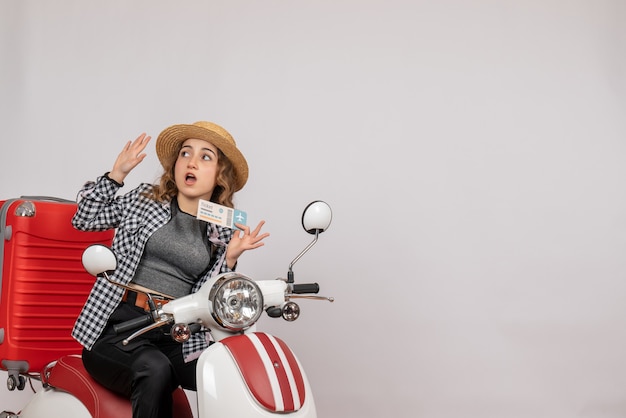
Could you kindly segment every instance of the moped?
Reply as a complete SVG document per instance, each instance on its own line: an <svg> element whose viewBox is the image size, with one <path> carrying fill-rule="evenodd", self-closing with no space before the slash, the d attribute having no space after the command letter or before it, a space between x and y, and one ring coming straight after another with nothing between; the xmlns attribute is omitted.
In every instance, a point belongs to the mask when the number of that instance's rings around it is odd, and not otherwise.
<svg viewBox="0 0 626 418"><path fill-rule="evenodd" d="M152 294L146 293L151 312L144 317L118 324L118 332L133 332L123 341L126 343L147 332L158 328L167 329L174 340L182 343L188 340L193 333L209 329L214 341L199 357L196 370L197 380L196 405L192 406L186 393L179 387L174 393L174 416L178 418L239 417L262 417L315 418L317 414L313 394L303 367L287 344L276 336L257 330L256 325L264 310L268 316L294 322L300 315L299 305L291 299L301 298L334 301L332 297L317 296L319 289L318 283L298 284L294 282L293 266L317 241L320 233L329 227L332 217L331 208L324 201L314 201L305 208L302 217L303 229L316 237L294 259L289 265L287 277L270 280L254 280L243 274L235 272L221 274L208 281L196 293L172 300L163 305L154 303ZM19 413L1 412L0 418L105 418L132 417L130 401L111 392L96 383L85 370L79 355L64 356L49 364L38 376L28 375L28 379L40 379L42 387ZM108 247L98 244L87 247L82 256L83 267L92 275L105 279L118 286L124 286L109 280L108 274L116 268L116 257Z"/></svg>

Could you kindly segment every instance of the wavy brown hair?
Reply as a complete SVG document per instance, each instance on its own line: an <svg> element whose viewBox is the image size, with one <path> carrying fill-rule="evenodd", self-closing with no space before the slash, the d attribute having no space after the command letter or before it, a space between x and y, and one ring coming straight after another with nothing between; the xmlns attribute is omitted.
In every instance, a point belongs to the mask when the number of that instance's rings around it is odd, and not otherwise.
<svg viewBox="0 0 626 418"><path fill-rule="evenodd" d="M233 199L235 191L233 186L236 179L234 168L230 160L218 148L218 172L216 180L216 185L211 196L210 200L215 203L232 208L234 207ZM154 185L152 192L147 196L159 202L168 202L178 195L178 189L175 182L174 169L178 156L179 152L177 152L167 161L163 165L164 171L161 177L158 185Z"/></svg>

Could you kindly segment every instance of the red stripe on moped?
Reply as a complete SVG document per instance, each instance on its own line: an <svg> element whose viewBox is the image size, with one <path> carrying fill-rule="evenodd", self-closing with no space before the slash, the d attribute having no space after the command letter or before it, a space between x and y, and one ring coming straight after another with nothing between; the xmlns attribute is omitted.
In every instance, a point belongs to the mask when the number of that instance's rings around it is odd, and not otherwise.
<svg viewBox="0 0 626 418"><path fill-rule="evenodd" d="M280 387L279 389L283 400L283 407L285 411L294 411L294 402L293 395L286 371L285 366L290 367L290 364L285 365L279 355L277 351L267 334L256 334L270 358L271 362L274 367L274 371Z"/></svg>
<svg viewBox="0 0 626 418"><path fill-rule="evenodd" d="M293 353L284 341L274 337L282 349L286 357L289 364L290 369L293 374L294 381L297 391L298 397L299 395L300 406L304 405L305 397L305 390L304 379L301 372L299 364L296 359Z"/></svg>
<svg viewBox="0 0 626 418"><path fill-rule="evenodd" d="M298 410L302 407L305 397L304 381L298 363L290 349L282 340L264 333L259 332L248 335L242 335L227 338L221 341L229 350L242 375L251 394L264 408L276 412L293 412Z"/></svg>

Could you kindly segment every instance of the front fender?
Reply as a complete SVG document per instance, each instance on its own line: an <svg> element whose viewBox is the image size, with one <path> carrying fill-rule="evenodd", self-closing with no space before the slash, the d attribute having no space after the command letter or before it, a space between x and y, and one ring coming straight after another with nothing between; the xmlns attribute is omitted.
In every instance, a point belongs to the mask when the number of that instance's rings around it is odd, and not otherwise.
<svg viewBox="0 0 626 418"><path fill-rule="evenodd" d="M283 341L266 333L256 332L248 334L233 336L212 345L200 356L197 367L198 399L199 410L213 416L244 416L248 417L286 415L293 417L316 417L313 395L307 378L300 364L293 353Z"/></svg>

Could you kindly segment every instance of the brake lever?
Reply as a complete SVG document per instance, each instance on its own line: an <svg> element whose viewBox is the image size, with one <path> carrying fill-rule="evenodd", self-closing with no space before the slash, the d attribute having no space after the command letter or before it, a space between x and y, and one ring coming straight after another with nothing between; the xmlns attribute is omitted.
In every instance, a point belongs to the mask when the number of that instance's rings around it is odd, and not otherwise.
<svg viewBox="0 0 626 418"><path fill-rule="evenodd" d="M160 318L150 325L138 330L122 341L122 344L125 346L132 340L141 335L147 332L173 322L173 318Z"/></svg>
<svg viewBox="0 0 626 418"><path fill-rule="evenodd" d="M290 294L289 293L288 298L288 299L299 298L305 299L322 300L326 300L330 302L334 302L334 297L330 297L311 295Z"/></svg>

